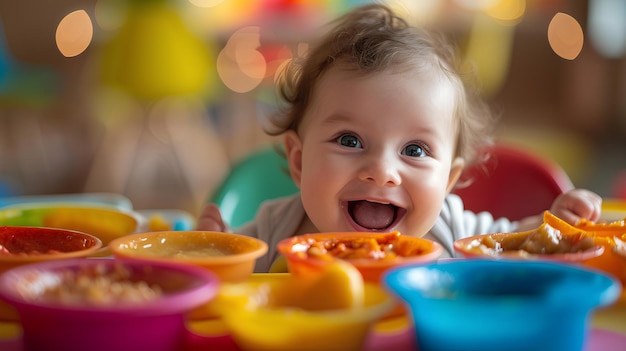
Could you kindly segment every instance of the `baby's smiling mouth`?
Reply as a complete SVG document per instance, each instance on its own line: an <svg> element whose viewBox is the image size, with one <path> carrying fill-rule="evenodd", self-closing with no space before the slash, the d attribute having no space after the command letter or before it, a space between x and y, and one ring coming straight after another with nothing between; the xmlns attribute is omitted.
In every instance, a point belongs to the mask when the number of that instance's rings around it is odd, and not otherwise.
<svg viewBox="0 0 626 351"><path fill-rule="evenodd" d="M357 201L348 201L348 213L354 224L362 228L356 228L360 230L375 231L387 231L397 224L402 217L407 211L404 209L389 203L383 203L364 200Z"/></svg>

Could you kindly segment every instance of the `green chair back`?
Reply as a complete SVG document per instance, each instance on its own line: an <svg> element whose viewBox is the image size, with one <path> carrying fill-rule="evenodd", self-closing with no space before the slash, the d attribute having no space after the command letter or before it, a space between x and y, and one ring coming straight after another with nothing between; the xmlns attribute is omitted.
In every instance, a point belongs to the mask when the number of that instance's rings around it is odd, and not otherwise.
<svg viewBox="0 0 626 351"><path fill-rule="evenodd" d="M271 147L257 151L235 164L224 181L218 188L212 197L211 202L219 206L223 219L230 227L235 229L252 220L262 202L269 200L294 194L299 191L288 173L288 165L282 154L281 156L275 148Z"/></svg>

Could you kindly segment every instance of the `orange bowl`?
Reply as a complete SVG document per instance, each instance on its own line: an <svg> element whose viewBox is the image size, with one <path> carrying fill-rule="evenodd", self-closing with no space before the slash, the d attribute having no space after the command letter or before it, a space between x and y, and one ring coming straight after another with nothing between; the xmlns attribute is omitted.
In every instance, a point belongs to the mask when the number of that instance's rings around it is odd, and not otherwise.
<svg viewBox="0 0 626 351"><path fill-rule="evenodd" d="M467 258L525 259L532 260L543 260L583 264L602 255L605 250L603 246L597 244L592 236L588 236L581 232L564 234L544 224L538 228L524 232L494 233L477 235L456 240L453 245L456 252Z"/></svg>
<svg viewBox="0 0 626 351"><path fill-rule="evenodd" d="M243 281L250 277L254 270L256 260L267 252L268 248L267 243L252 237L229 233L205 231L159 231L134 234L116 239L109 244L109 248L115 258L161 263L163 262L199 266L214 273L223 283L234 283ZM190 318L195 320L215 318L215 312L210 303L194 309L190 314Z"/></svg>
<svg viewBox="0 0 626 351"><path fill-rule="evenodd" d="M201 266L213 272L224 282L236 282L244 280L252 274L257 259L266 253L268 248L266 243L258 239L252 237L236 234L206 231L159 231L155 232L138 233L115 239L109 244L109 248L115 257L157 262L171 262Z"/></svg>
<svg viewBox="0 0 626 351"><path fill-rule="evenodd" d="M582 220L574 226L571 225L547 211L544 214L544 222L558 229L564 233L582 233L593 238L594 242L598 245L603 247L604 251L601 255L592 258L584 262L585 266L592 268L601 270L619 279L623 286L626 286L626 261L615 252L616 244L615 238L619 238L626 233L626 225L624 220L620 220L605 222L593 222Z"/></svg>
<svg viewBox="0 0 626 351"><path fill-rule="evenodd" d="M277 248L279 253L285 257L289 271L293 274L317 274L321 271L331 262L340 259L350 262L359 270L364 280L369 282L380 283L382 275L389 269L403 265L430 262L435 261L443 252L443 248L440 244L427 239L400 234L399 232L387 233L359 232L330 232L326 233L318 233L306 234L285 239L278 243ZM321 254L317 251L320 246L326 247L326 252ZM339 250L347 246L348 250Z"/></svg>

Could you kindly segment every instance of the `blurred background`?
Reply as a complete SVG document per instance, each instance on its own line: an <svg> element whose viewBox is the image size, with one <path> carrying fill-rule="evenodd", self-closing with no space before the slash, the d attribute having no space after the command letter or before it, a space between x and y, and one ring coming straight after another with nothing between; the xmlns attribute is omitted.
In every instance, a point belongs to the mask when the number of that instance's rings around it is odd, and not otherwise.
<svg viewBox="0 0 626 351"><path fill-rule="evenodd" d="M0 0L0 196L109 192L126 195L137 209L182 209L196 215L235 163L251 152L277 141L263 134L259 120L279 105L272 82L281 64L305 51L308 39L319 33L318 26L354 7L374 1L357 0ZM560 163L576 186L592 189L604 197L626 197L626 0L391 0L385 1L415 23L444 31L456 38L466 63L475 66L486 98L501 117L497 138L534 150Z"/></svg>

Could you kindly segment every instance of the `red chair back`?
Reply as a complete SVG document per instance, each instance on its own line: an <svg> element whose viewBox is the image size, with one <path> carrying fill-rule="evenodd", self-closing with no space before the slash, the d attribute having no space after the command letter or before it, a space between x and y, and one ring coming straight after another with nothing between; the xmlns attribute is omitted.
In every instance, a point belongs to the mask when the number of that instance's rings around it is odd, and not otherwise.
<svg viewBox="0 0 626 351"><path fill-rule="evenodd" d="M511 220L518 220L528 216L540 214L551 207L552 203L557 196L574 188L573 184L567 174L556 162L521 148L508 145L497 144L488 150L491 155L484 163L468 168L461 177L460 184L471 178L471 183L465 187L457 187L453 192L457 194L463 199L466 209L476 212L486 211L491 213L495 218L505 217Z"/></svg>

